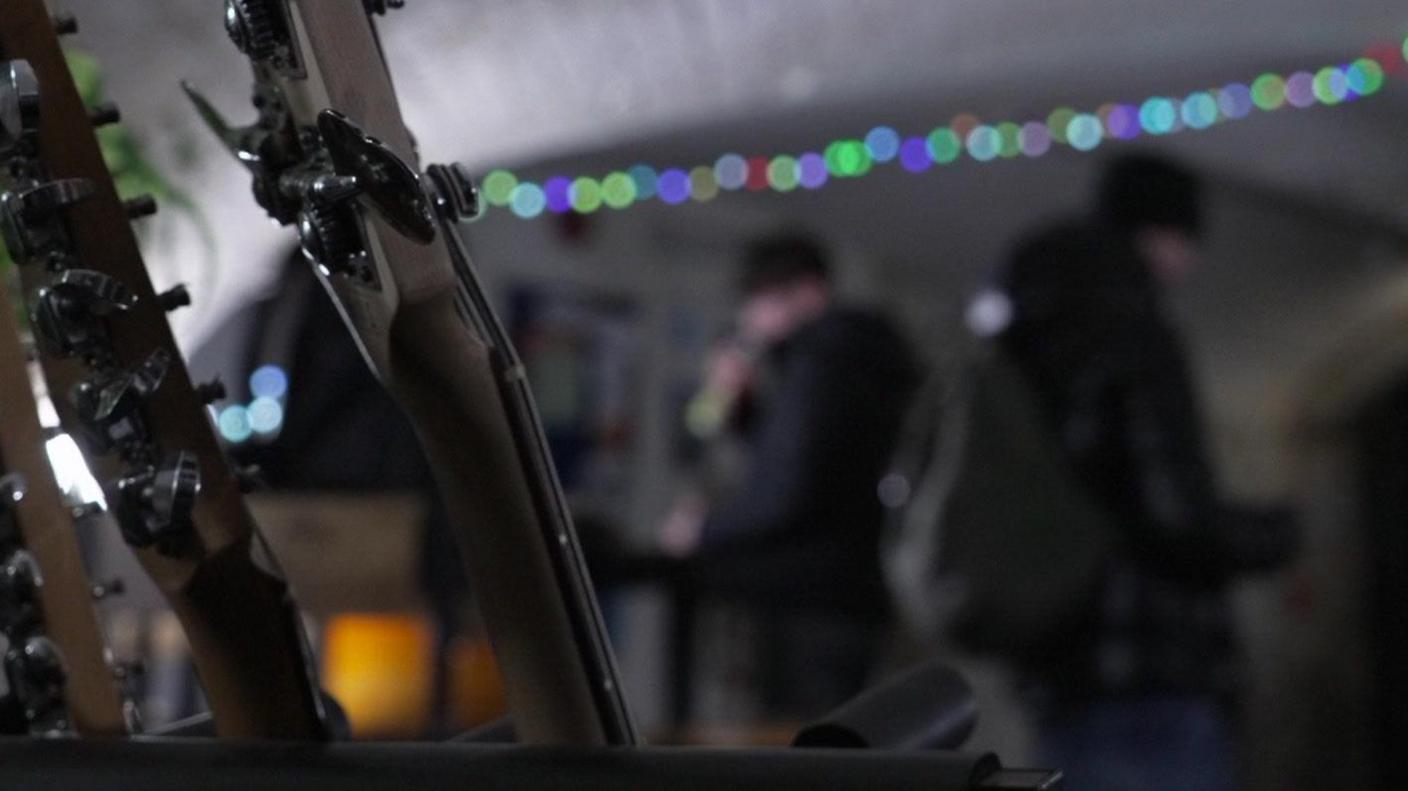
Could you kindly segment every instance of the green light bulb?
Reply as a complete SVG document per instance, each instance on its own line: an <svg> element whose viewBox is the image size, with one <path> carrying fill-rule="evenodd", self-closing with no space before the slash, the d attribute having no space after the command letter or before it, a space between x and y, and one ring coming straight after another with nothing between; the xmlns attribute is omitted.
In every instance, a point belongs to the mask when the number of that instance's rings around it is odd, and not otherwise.
<svg viewBox="0 0 1408 791"><path fill-rule="evenodd" d="M790 192L798 186L800 177L798 163L794 157L781 155L774 158L770 163L768 169L768 177L769 183L773 189L779 192Z"/></svg>
<svg viewBox="0 0 1408 791"><path fill-rule="evenodd" d="M587 177L580 177L573 181L569 192L570 200L573 209L582 214L589 214L595 212L602 204L602 194L601 185L594 179Z"/></svg>
<svg viewBox="0 0 1408 791"><path fill-rule="evenodd" d="M486 175L482 182L482 192L488 203L494 206L503 207L508 205L511 201L514 188L518 185L518 178L506 170L495 170Z"/></svg>
<svg viewBox="0 0 1408 791"><path fill-rule="evenodd" d="M1286 100L1285 91L1285 81L1281 76L1273 73L1268 73L1260 76L1253 82L1252 87L1253 101L1257 107L1265 111L1272 111L1278 109L1284 105Z"/></svg>
<svg viewBox="0 0 1408 791"><path fill-rule="evenodd" d="M700 165L694 168L689 172L690 189L691 195L696 202L707 202L712 200L719 194L719 186L712 167Z"/></svg>
<svg viewBox="0 0 1408 791"><path fill-rule="evenodd" d="M929 155L937 164L948 164L954 162L963 150L963 146L956 132L947 127L941 127L932 131L926 140Z"/></svg>
<svg viewBox="0 0 1408 791"><path fill-rule="evenodd" d="M1069 142L1067 135L1072 120L1077 116L1077 112L1069 107L1061 107L1052 111L1047 118L1047 126L1054 142L1065 144Z"/></svg>
<svg viewBox="0 0 1408 791"><path fill-rule="evenodd" d="M602 182L602 197L606 205L614 209L625 209L633 204L637 196L636 183L629 174L622 172L613 172L604 178Z"/></svg>

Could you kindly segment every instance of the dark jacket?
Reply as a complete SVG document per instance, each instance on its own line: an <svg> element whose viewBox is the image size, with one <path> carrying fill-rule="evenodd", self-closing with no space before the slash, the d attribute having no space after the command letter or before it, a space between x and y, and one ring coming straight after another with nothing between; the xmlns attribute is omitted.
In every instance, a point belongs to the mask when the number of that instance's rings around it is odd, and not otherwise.
<svg viewBox="0 0 1408 791"><path fill-rule="evenodd" d="M1165 318L1151 272L1124 235L1090 224L1071 224L1040 233L1020 246L996 284L1012 300L1013 320L998 340L1022 369L1039 398L1076 475L1114 515L1119 532L1101 592L1078 629L1027 662L1027 675L1059 695L1115 694L1134 691L1221 692L1231 683L1233 648L1225 588L1232 574L1257 563L1257 545L1221 510L1203 436L1203 423L1182 341Z"/></svg>
<svg viewBox="0 0 1408 791"><path fill-rule="evenodd" d="M748 436L750 448L746 476L736 496L709 516L696 566L703 585L712 592L787 606L816 606L874 615L887 609L877 555L883 514L875 489L894 447L902 417L919 378L911 347L888 320L875 313L836 307L802 328L767 356L775 385L754 416Z"/></svg>

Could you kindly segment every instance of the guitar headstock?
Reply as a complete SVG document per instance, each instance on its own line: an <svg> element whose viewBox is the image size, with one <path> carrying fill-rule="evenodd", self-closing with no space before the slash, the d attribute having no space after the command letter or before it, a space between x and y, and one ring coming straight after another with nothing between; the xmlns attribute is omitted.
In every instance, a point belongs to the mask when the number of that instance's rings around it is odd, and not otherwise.
<svg viewBox="0 0 1408 791"><path fill-rule="evenodd" d="M116 736L126 734L135 719L107 657L74 526L75 517L58 488L46 454L46 436L40 422L19 328L6 287L0 282L0 636L4 637L3 669L9 693L0 699L0 732L23 732L43 736L59 735Z"/></svg>
<svg viewBox="0 0 1408 791"><path fill-rule="evenodd" d="M225 26L235 44L251 61L255 79L253 102L258 116L245 127L230 123L190 85L182 84L202 119L251 173L255 198L276 222L296 227L305 256L313 263L344 314L372 369L385 380L389 377L389 329L405 304L441 296L454 288L454 276L446 249L437 241L439 219L466 220L478 214L477 199L470 181L453 166L431 166L429 177L421 175L413 142L403 124L370 17L402 5L394 0L366 0L362 3L309 0L226 0Z"/></svg>
<svg viewBox="0 0 1408 791"><path fill-rule="evenodd" d="M54 23L41 0L4 0L0 23L0 161L5 167L0 222L7 248L18 265L45 376L64 430L76 437L126 540L181 619L221 734L318 738L322 734L321 709L307 663L306 650L284 583L260 539L242 497L240 482L216 439L204 404L222 396L219 384L193 385L164 314L191 302L182 286L158 295L152 287L131 222L151 212L151 199L120 200L96 139L93 127L118 121L116 108L85 109L57 38L63 26Z"/></svg>

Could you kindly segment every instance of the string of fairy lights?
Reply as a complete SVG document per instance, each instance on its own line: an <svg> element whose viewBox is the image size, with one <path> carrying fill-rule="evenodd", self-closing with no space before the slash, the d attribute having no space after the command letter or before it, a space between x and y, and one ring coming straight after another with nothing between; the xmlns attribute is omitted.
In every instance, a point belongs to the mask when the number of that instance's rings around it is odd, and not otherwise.
<svg viewBox="0 0 1408 791"><path fill-rule="evenodd" d="M1129 141L1144 136L1159 137L1246 119L1256 113L1350 103L1380 93L1389 77L1408 71L1408 41L1401 44L1378 44L1350 63L1288 74L1263 73L1249 83L1233 82L1219 88L1195 91L1183 97L1155 96L1138 103L1107 103L1090 113L1063 106L1052 111L1041 121L987 123L968 113L923 135L905 137L889 126L875 126L863 138L834 140L819 151L751 157L726 152L710 164L660 170L642 163L598 178L555 176L540 182L521 179L510 170L498 169L484 175L480 190L488 207L508 211L523 220L563 213L591 214L603 209L622 210L652 200L668 205L711 202L723 192L788 192L817 189L837 180L860 178L880 167L895 166L915 175L958 162L964 155L980 164L1001 159L1042 157L1058 145L1089 153L1108 141Z"/></svg>

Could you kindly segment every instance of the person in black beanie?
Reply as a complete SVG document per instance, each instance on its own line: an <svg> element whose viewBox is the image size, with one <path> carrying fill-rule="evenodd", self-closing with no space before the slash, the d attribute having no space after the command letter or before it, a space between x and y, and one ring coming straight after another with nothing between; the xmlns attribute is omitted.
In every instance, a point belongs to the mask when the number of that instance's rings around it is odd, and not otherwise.
<svg viewBox="0 0 1408 791"><path fill-rule="evenodd" d="M1055 641L1015 660L1034 701L1040 759L1065 769L1072 788L1225 791L1234 787L1228 706L1236 684L1235 652L1226 589L1232 577L1265 562L1255 537L1231 522L1219 499L1205 443L1203 421L1184 344L1163 308L1161 292L1196 268L1202 227L1200 183L1182 166L1151 155L1136 154L1111 162L1103 174L1092 215L1043 230L1020 243L991 288L976 300L968 318L976 333L992 338L1020 369L1060 441L1069 469L1111 516L1119 532L1099 589L1081 621Z"/></svg>

